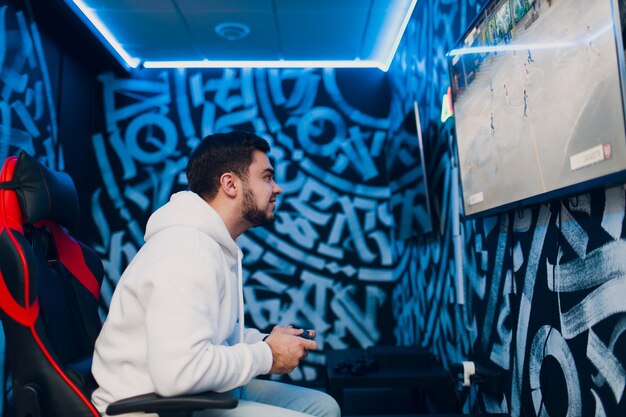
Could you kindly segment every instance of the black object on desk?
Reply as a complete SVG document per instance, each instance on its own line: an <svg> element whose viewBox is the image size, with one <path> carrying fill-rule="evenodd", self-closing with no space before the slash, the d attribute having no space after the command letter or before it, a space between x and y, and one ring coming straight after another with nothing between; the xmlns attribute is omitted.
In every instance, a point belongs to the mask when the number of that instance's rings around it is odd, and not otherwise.
<svg viewBox="0 0 626 417"><path fill-rule="evenodd" d="M383 388L421 390L433 395L433 399L439 399L438 403L442 403L444 412L455 411L453 401L449 401L447 396L452 395L452 378L447 371L437 366L434 356L429 352L416 347L381 346L364 349L326 350L327 392L334 397L343 409L344 391L350 389ZM365 372L357 374L343 370L342 365L348 363L357 363L362 358L368 358L377 364Z"/></svg>

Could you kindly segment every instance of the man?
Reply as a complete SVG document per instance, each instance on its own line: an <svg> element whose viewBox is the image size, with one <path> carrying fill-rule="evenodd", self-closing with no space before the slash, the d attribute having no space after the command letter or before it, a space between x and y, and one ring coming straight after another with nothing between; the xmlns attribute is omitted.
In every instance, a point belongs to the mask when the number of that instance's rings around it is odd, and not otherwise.
<svg viewBox="0 0 626 417"><path fill-rule="evenodd" d="M212 135L204 139L190 157L187 174L190 191L179 192L149 218L146 229L145 244L134 258L119 281L112 299L108 316L96 344L92 370L99 387L91 397L95 405L103 415L108 404L119 399L150 392L166 396L196 393L211 390L220 392L233 391L240 399L238 407L232 410L209 410L194 414L200 416L265 416L282 417L310 415L336 417L340 415L339 407L331 397L322 392L254 378L267 373L284 374L292 371L309 350L316 350L317 342L300 337L302 330L275 327L268 336L252 329L244 329L241 252L234 240L248 229L273 222L277 195L283 192L274 181L272 166L266 154L270 150L267 142L253 134L241 132Z"/></svg>

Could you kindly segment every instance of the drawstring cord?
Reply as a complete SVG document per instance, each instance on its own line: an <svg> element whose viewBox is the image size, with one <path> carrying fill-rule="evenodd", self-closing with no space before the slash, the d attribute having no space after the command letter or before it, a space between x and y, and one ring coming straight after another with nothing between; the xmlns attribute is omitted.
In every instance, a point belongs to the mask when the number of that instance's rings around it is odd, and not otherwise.
<svg viewBox="0 0 626 417"><path fill-rule="evenodd" d="M242 266L242 258L241 251L238 251L237 257L238 263L237 267L238 269L238 280L239 308L239 315L238 319L239 325L239 342L242 343L244 342L244 304L243 289Z"/></svg>

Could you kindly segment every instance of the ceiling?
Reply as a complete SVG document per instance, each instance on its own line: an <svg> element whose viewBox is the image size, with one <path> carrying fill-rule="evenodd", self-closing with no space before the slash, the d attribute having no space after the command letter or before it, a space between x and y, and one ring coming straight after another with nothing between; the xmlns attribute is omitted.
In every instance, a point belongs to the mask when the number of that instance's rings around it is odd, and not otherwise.
<svg viewBox="0 0 626 417"><path fill-rule="evenodd" d="M376 67L386 71L394 54L417 0L64 0L124 65L131 68L140 66L149 67Z"/></svg>

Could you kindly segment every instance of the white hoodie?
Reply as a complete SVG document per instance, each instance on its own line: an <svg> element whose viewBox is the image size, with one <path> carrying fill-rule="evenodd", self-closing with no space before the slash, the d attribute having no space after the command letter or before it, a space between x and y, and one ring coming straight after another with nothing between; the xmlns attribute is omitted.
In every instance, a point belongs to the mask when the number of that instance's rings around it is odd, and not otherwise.
<svg viewBox="0 0 626 417"><path fill-rule="evenodd" d="M123 274L113 295L107 319L96 342L92 370L99 387L92 395L93 404L102 414L110 402L136 395L153 392L165 396L212 391L224 392L246 384L255 377L269 372L272 364L272 350L262 339L265 335L255 330L243 328L243 304L241 270L241 252L216 211L195 193L186 191L174 194L168 203L151 215L146 228L145 243Z"/></svg>

